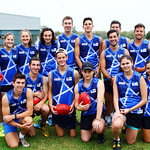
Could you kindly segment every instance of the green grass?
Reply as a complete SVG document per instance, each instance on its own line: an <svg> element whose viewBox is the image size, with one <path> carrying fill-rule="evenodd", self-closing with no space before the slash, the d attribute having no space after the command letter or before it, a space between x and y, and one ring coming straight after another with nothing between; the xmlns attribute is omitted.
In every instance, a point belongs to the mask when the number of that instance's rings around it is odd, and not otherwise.
<svg viewBox="0 0 150 150"><path fill-rule="evenodd" d="M32 138L26 136L26 138L31 145L29 148L24 148L21 146L18 147L17 150L27 149L28 150L97 150L101 149L106 150L110 150L112 149L113 141L113 137L111 132L111 128L107 128L105 132L105 136L106 142L103 144L99 144L96 142L97 138L97 134L93 134L93 137L91 141L87 143L83 143L81 140L80 135L80 130L79 126L76 127L77 131L77 137L75 138L70 138L67 130L65 130L65 134L64 137L60 138L57 137L54 126L48 126L48 129L50 133L50 136L47 138L43 136L42 135L40 129L36 129L36 136ZM127 145L125 141L125 135L123 134L121 134L121 144L122 150L150 150L150 145L146 143L143 142L142 137L141 131L139 131L139 132L136 143L133 145ZM11 148L8 148L8 147L4 137L0 137L0 150L7 150ZM80 119L80 114L77 110L78 118L79 121ZM34 120L37 121L39 117L35 117Z"/></svg>

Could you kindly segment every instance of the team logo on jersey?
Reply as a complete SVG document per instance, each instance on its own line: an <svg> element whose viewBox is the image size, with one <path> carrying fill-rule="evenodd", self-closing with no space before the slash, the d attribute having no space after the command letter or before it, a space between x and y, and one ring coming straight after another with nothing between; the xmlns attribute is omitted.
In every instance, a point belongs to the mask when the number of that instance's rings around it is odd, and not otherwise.
<svg viewBox="0 0 150 150"><path fill-rule="evenodd" d="M41 48L40 51L45 51L45 49Z"/></svg>
<svg viewBox="0 0 150 150"><path fill-rule="evenodd" d="M19 54L24 54L24 51L19 51Z"/></svg>
<svg viewBox="0 0 150 150"><path fill-rule="evenodd" d="M118 58L119 58L124 54L118 54Z"/></svg>
<svg viewBox="0 0 150 150"><path fill-rule="evenodd" d="M93 93L96 93L96 89L93 89L89 92Z"/></svg>
<svg viewBox="0 0 150 150"><path fill-rule="evenodd" d="M140 50L142 51L140 52L146 52L148 50L145 48Z"/></svg>
<svg viewBox="0 0 150 150"><path fill-rule="evenodd" d="M75 40L71 40L72 43L75 43Z"/></svg>
<svg viewBox="0 0 150 150"><path fill-rule="evenodd" d="M120 85L125 85L125 82L119 82Z"/></svg>
<svg viewBox="0 0 150 150"><path fill-rule="evenodd" d="M68 77L67 76L66 81L72 81L72 77Z"/></svg>
<svg viewBox="0 0 150 150"><path fill-rule="evenodd" d="M98 46L98 43L93 43L93 46Z"/></svg>
<svg viewBox="0 0 150 150"><path fill-rule="evenodd" d="M124 42L121 46L120 44L120 47L126 47L126 44Z"/></svg>
<svg viewBox="0 0 150 150"><path fill-rule="evenodd" d="M40 87L41 85L41 83L37 84L37 87Z"/></svg>
<svg viewBox="0 0 150 150"><path fill-rule="evenodd" d="M13 58L17 58L17 55L13 55Z"/></svg>
<svg viewBox="0 0 150 150"><path fill-rule="evenodd" d="M35 52L34 51L30 51L30 54L35 54Z"/></svg>
<svg viewBox="0 0 150 150"><path fill-rule="evenodd" d="M56 52L56 48L50 50L53 52Z"/></svg>
<svg viewBox="0 0 150 150"><path fill-rule="evenodd" d="M82 43L83 46L86 46L88 44L86 43Z"/></svg>
<svg viewBox="0 0 150 150"><path fill-rule="evenodd" d="M112 56L110 55L106 55L106 58L110 58Z"/></svg>
<svg viewBox="0 0 150 150"><path fill-rule="evenodd" d="M138 82L132 82L132 86L138 86Z"/></svg>
<svg viewBox="0 0 150 150"><path fill-rule="evenodd" d="M59 41L62 43L66 41L64 40Z"/></svg>
<svg viewBox="0 0 150 150"><path fill-rule="evenodd" d="M21 102L21 104L28 102L27 101L27 99L23 99Z"/></svg>
<svg viewBox="0 0 150 150"><path fill-rule="evenodd" d="M54 78L54 81L60 81L60 78Z"/></svg>
<svg viewBox="0 0 150 150"><path fill-rule="evenodd" d="M1 57L7 57L7 55L1 55Z"/></svg>
<svg viewBox="0 0 150 150"><path fill-rule="evenodd" d="M25 85L28 87L32 87L33 86L29 84Z"/></svg>
<svg viewBox="0 0 150 150"><path fill-rule="evenodd" d="M130 50L130 52L135 52L135 50Z"/></svg>

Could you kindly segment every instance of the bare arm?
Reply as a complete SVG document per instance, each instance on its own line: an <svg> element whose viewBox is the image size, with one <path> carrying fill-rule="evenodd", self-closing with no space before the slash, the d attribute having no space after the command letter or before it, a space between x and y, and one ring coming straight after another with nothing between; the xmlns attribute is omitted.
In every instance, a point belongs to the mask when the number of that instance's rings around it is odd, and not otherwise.
<svg viewBox="0 0 150 150"><path fill-rule="evenodd" d="M102 43L102 51L104 51L107 47L106 46L105 39Z"/></svg>

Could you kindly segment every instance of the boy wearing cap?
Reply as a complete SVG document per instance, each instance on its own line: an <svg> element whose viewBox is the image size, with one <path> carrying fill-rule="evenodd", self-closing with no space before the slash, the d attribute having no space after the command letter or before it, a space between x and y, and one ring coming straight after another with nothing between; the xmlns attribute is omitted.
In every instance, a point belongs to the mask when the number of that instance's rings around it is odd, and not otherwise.
<svg viewBox="0 0 150 150"><path fill-rule="evenodd" d="M55 129L58 137L60 137L64 136L64 128L69 129L70 135L71 137L75 137L76 136L75 121L74 101L74 88L75 84L77 84L79 80L79 75L77 71L72 68L68 67L66 64L68 58L66 50L62 48L61 48L56 51L56 60L58 64L58 68L49 72L48 78L49 82L49 105L53 114L53 124L55 125ZM70 112L69 115L65 115L65 116L58 115L56 111L54 111L55 106L59 104L67 104L71 106Z"/></svg>
<svg viewBox="0 0 150 150"><path fill-rule="evenodd" d="M103 104L104 92L104 85L103 81L97 78L93 77L94 73L94 71L93 64L90 62L83 62L82 66L82 70L81 72L83 76L83 78L75 87L75 108L82 112L81 117L80 127L81 133L81 138L83 142L87 142L91 140L92 134L93 131L97 133L98 133L98 143L103 143L105 142L104 135L105 126L104 113L105 109ZM85 92L90 96L90 100L91 100L90 104L82 105L82 101L80 104L78 103L79 95L84 92Z"/></svg>

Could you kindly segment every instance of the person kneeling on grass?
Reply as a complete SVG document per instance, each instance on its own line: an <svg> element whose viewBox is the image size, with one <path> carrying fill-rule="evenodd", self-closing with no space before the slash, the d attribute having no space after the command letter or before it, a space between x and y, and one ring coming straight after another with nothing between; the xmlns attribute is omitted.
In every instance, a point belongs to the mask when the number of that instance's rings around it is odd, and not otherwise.
<svg viewBox="0 0 150 150"><path fill-rule="evenodd" d="M30 145L24 138L24 137L27 133L31 136L33 136L30 131L34 128L33 125L33 120L31 116L33 112L33 95L31 90L27 88L25 88L25 75L18 73L14 75L13 80L13 84L14 88L9 91L3 96L2 101L2 108L3 118L3 122L5 137L7 143L10 148L15 148L19 146L19 142L25 147L29 147ZM18 137L18 134L17 127L21 129L21 130Z"/></svg>
<svg viewBox="0 0 150 150"><path fill-rule="evenodd" d="M105 126L105 122L104 118L105 116L104 114L105 108L103 104L104 92L104 84L102 80L93 77L94 73L94 71L93 64L89 62L84 62L82 65L82 72L83 78L75 87L75 106L77 110L82 111L81 118L80 126L81 132L81 138L83 142L87 142L90 141L93 132L99 133L98 134L98 143L104 143L105 141L104 136ZM82 105L82 101L79 105L78 100L81 93L82 93L85 92L90 96L90 100L91 100L90 104Z"/></svg>

